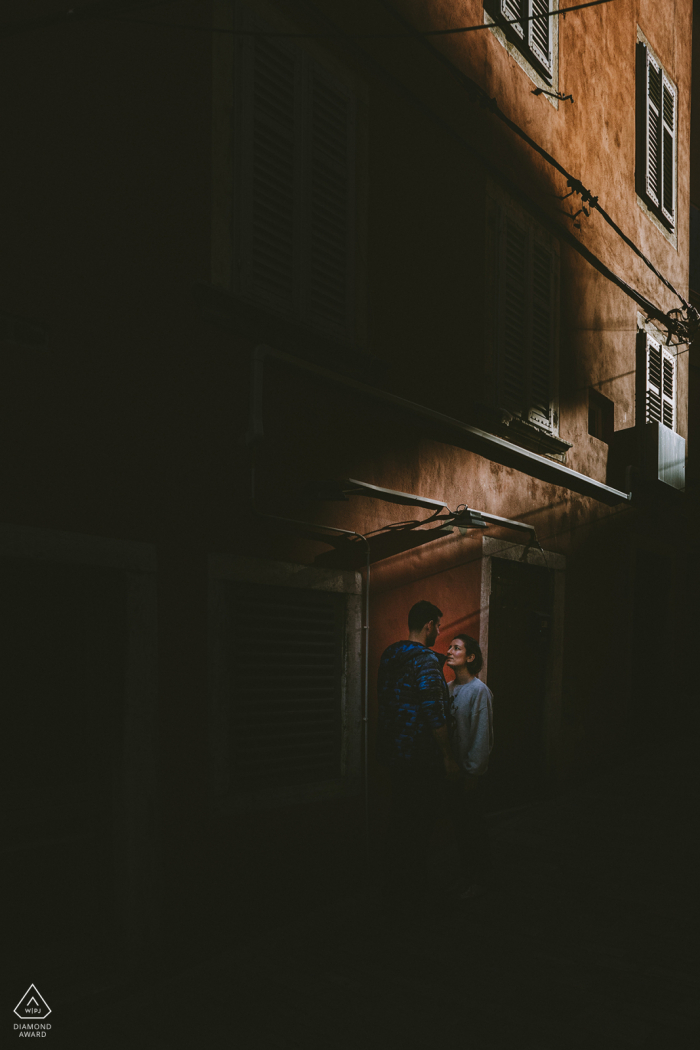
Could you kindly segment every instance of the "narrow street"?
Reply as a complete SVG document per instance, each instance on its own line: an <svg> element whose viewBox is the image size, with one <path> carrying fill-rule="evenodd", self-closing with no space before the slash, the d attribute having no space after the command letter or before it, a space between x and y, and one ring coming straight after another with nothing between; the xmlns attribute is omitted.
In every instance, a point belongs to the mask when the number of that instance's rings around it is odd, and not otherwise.
<svg viewBox="0 0 700 1050"><path fill-rule="evenodd" d="M696 1047L700 1028L697 873L700 776L691 759L696 747L692 738L643 755L557 799L491 821L499 888L485 897L456 905L450 901L400 918L381 916L359 894L265 930L265 914L260 914L260 935L176 980L76 1021L76 1038L80 1029L99 1031L103 1049L201 1047L217 1044L255 1050L272 1048L467 1047L477 1050L542 1050L648 1048L674 1050Z"/></svg>

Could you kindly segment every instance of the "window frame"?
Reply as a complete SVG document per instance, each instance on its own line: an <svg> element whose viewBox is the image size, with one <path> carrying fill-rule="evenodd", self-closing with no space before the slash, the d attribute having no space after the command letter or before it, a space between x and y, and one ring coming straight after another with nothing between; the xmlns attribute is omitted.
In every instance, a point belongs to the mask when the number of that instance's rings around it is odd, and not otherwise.
<svg viewBox="0 0 700 1050"><path fill-rule="evenodd" d="M209 683L210 705L210 782L212 806L217 811L236 811L301 804L319 799L328 799L358 795L361 789L362 743L361 739L363 662L362 657L362 579L360 573L220 554L209 556ZM327 780L243 790L236 786L233 774L229 729L229 711L231 700L231 685L229 677L229 646L227 635L229 630L227 589L230 583L335 593L344 604L343 661L341 704L340 771L337 777Z"/></svg>
<svg viewBox="0 0 700 1050"><path fill-rule="evenodd" d="M647 331L641 334L641 341L638 367L643 377L643 388L640 384L640 393L643 392L643 425L657 423L677 433L678 416L677 407L678 373L676 358L669 347L664 344L660 335L656 338ZM652 372L652 357L656 353L659 358L659 381L655 382ZM658 413L653 410L650 394L658 399ZM670 371L673 392L667 392L668 383L667 378ZM663 411L666 405L671 418L671 426L663 420L669 416Z"/></svg>
<svg viewBox="0 0 700 1050"><path fill-rule="evenodd" d="M663 64L638 26L637 31L636 74L636 165L635 178L637 198L641 206L658 224L664 234L675 241L677 234L679 92L677 86L670 78ZM659 173L658 190L654 183L650 142L652 119L658 120L659 130L657 169ZM660 78L659 103L655 103L651 96L649 81L652 69ZM673 103L673 126L669 128L665 101L669 96ZM670 158L671 170L671 206L669 210L667 192L667 166ZM670 130L670 144L666 143Z"/></svg>
<svg viewBox="0 0 700 1050"><path fill-rule="evenodd" d="M234 36L232 84L234 102L232 111L233 165L233 197L230 224L231 250L230 289L251 304L261 306L286 318L345 341L356 342L358 337L357 265L358 259L358 145L357 120L359 99L356 88L331 61L319 55L318 48L309 49L299 43L276 38L270 45L289 56L294 68L294 90L292 136L293 170L292 208L292 259L289 270L291 298L285 301L256 283L252 270L253 238L253 201L254 69L256 38L244 35ZM313 186L315 170L312 118L313 105L312 98L315 79L322 81L347 102L346 233L345 258L344 317L342 321L322 316L313 307L314 270L321 271L312 243ZM253 8L235 5L232 24L238 31L269 28L272 23Z"/></svg>
<svg viewBox="0 0 700 1050"><path fill-rule="evenodd" d="M516 18L518 9L522 18L527 18L534 13L533 6L542 0L484 0L484 21L492 25L492 30L511 54L521 64L538 86L554 91L558 90L558 19L552 16L547 20L549 56L546 62L535 38L535 24L532 20L521 23L504 24L501 20ZM558 10L558 0L543 0L548 4L549 12ZM550 99L553 104L558 108L558 100Z"/></svg>
<svg viewBox="0 0 700 1050"><path fill-rule="evenodd" d="M492 354L493 398L494 408L513 417L536 433L558 438L559 430L558 376L559 364L559 244L525 211L499 193L497 197L489 197L487 210L489 254L488 269L491 279L491 312L495 320L492 337ZM521 230L527 241L525 302L526 310L524 321L529 331L526 353L525 371L525 388L520 408L506 394L504 370L505 348L505 283L508 224L513 224ZM546 251L551 260L550 293L549 410L549 418L546 422L533 403L533 364L532 353L533 321L533 262L537 247Z"/></svg>

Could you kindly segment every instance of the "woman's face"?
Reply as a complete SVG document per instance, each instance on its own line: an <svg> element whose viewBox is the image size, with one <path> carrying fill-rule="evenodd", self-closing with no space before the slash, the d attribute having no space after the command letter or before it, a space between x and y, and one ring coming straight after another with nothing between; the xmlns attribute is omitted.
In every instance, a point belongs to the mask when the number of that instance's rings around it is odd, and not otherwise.
<svg viewBox="0 0 700 1050"><path fill-rule="evenodd" d="M464 642L460 638L455 638L449 646L447 653L446 665L454 669L465 666L474 661L474 654L467 654Z"/></svg>

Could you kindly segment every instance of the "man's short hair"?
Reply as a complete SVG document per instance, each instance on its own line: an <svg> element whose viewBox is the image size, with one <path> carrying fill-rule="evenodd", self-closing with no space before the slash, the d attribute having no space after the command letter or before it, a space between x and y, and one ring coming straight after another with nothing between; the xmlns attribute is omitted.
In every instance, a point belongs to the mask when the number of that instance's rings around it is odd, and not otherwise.
<svg viewBox="0 0 700 1050"><path fill-rule="evenodd" d="M457 634L452 641L458 639L462 641L467 655L474 655L475 659L467 664L470 674L477 675L483 667L483 657L480 646L476 640L467 634Z"/></svg>
<svg viewBox="0 0 700 1050"><path fill-rule="evenodd" d="M409 630L420 631L429 621L438 621L443 615L441 610L434 604L426 600L420 600L410 609L408 617L408 624Z"/></svg>

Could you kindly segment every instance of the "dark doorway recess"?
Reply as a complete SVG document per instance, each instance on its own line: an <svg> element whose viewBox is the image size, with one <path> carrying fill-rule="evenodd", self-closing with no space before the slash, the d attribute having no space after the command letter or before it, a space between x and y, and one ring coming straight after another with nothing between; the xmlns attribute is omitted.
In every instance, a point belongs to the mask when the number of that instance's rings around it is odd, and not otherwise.
<svg viewBox="0 0 700 1050"><path fill-rule="evenodd" d="M5 899L5 938L13 947L14 977L31 967L23 977L39 984L44 973L47 988L71 981L74 969L93 965L96 954L107 957L118 941L119 921L117 847L124 730L124 674L126 635L126 574L97 567L0 558L0 688L4 702L0 760L1 838Z"/></svg>
<svg viewBox="0 0 700 1050"><path fill-rule="evenodd" d="M491 562L491 592L489 606L488 651L488 684L494 695L494 746L487 779L490 809L517 805L534 797L543 786L545 774L545 702L548 690L553 609L554 573L545 567L494 557Z"/></svg>

